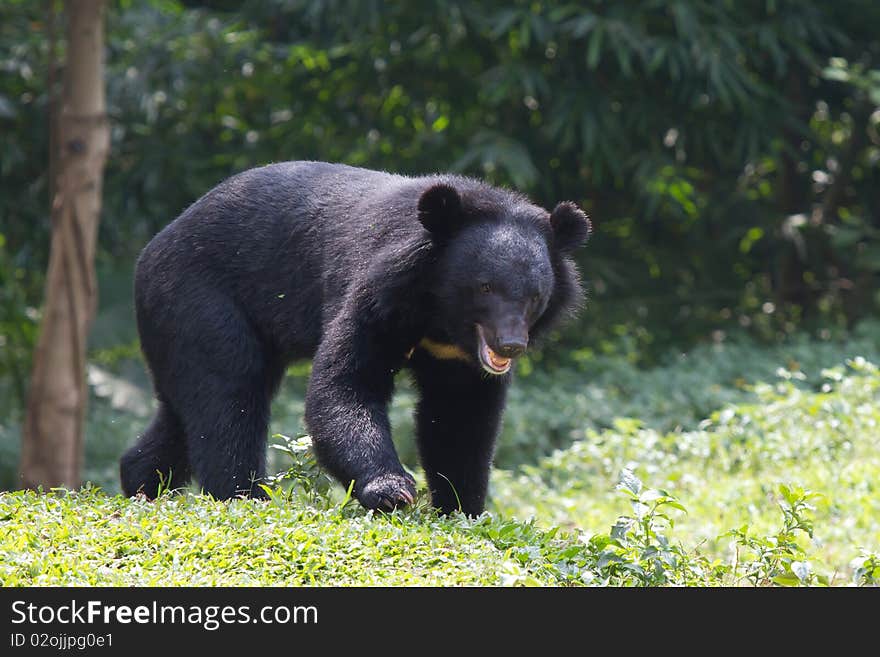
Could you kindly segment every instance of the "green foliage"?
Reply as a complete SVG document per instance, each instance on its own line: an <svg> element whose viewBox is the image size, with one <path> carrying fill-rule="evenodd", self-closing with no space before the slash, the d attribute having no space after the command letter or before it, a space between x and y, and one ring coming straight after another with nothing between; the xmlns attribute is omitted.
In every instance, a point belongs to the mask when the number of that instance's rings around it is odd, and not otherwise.
<svg viewBox="0 0 880 657"><path fill-rule="evenodd" d="M876 586L880 585L880 554L863 550L863 554L853 560L850 564L853 574L852 583L858 586Z"/></svg>
<svg viewBox="0 0 880 657"><path fill-rule="evenodd" d="M733 567L733 576L747 579L757 586L771 583L783 586L811 585L817 582L827 584L827 578L815 575L797 538L800 531L813 539L813 523L805 513L814 510L809 501L822 496L797 486L792 488L783 484L778 487L783 500L779 504L783 514L783 527L773 536L752 536L747 525L727 533L737 541L737 559ZM747 552L742 564L743 555L741 549Z"/></svg>
<svg viewBox="0 0 880 657"><path fill-rule="evenodd" d="M620 575L614 555L644 583L660 581L683 584L699 580L728 584L839 585L848 579L859 584L873 583L876 547L880 542L880 506L876 483L880 469L880 370L864 358L853 358L846 366L824 369L820 385L805 387L799 371L780 370L777 384L757 384L751 388L757 400L724 407L691 430L657 431L636 420L618 420L610 430L586 430L581 439L532 465L524 465L514 472L497 472L493 480L492 497L495 511L506 516L537 519L542 526L576 527L590 535L595 550L604 551L614 575ZM619 519L615 489L620 471L626 472L620 487L633 502L633 513ZM658 490L644 491L639 479L655 482ZM687 507L688 514L669 514L680 505ZM616 528L608 535L602 530L611 523ZM684 547L672 539L685 536Z"/></svg>
<svg viewBox="0 0 880 657"><path fill-rule="evenodd" d="M5 236L0 232L0 316L0 417L7 415L24 406L27 377L29 373L31 351L36 340L36 322L38 314L34 308L28 305L25 290L30 283L28 274L8 251Z"/></svg>
<svg viewBox="0 0 880 657"><path fill-rule="evenodd" d="M549 363L537 364L528 375L518 377L510 393L497 460L504 467L533 462L535 453L546 454L555 448L569 446L573 436L582 435L583 430L613 428L618 418L637 418L642 426L664 431L680 428L695 429L704 418L725 405L744 402L756 398L750 382L772 380L780 364L802 373L804 378L793 382L805 389L818 389L824 382L822 369L855 354L876 362L880 360L880 348L876 328L866 323L855 335L846 340L816 340L800 334L770 347L763 347L742 336L729 337L714 343L704 344L687 351L670 350L658 358L659 364L650 368L638 367L619 351L627 346L623 340L608 345L608 354L585 354L589 348L572 353L579 366L553 366ZM395 426L408 431L407 418L400 415Z"/></svg>
<svg viewBox="0 0 880 657"><path fill-rule="evenodd" d="M312 441L309 435L301 435L294 438L280 434L275 434L273 438L280 442L271 442L270 447L285 455L290 462L285 469L270 477L268 482L269 486L277 486L290 483L291 487L309 502L314 503L320 496L327 496L331 488L335 483L332 479L317 463L312 450Z"/></svg>
<svg viewBox="0 0 880 657"><path fill-rule="evenodd" d="M698 564L690 564L688 556L681 547L670 542L667 533L674 527L674 518L668 514L674 510L686 513L685 507L680 504L675 497L662 490L644 489L641 481L631 471L623 470L617 488L629 498L634 515L619 516L609 535L599 535L591 537L588 544L597 558L597 567L605 585L623 583L633 580L640 585L657 586L673 583L700 583L705 576Z"/></svg>
<svg viewBox="0 0 880 657"><path fill-rule="evenodd" d="M877 309L878 150L877 131L877 4L864 1L829 5L821 0L737 3L703 0L669 3L572 2L372 3L342 1L217 3L169 2L119 3L107 13L107 91L114 138L106 175L98 259L128 263L151 235L219 180L242 168L285 159L325 159L410 173L454 169L520 188L548 206L563 198L580 202L592 215L597 235L581 263L591 284L591 305L581 322L559 336L558 346L600 343L621 330L634 339L643 358L741 324L764 339L791 333L803 320L837 328ZM0 230L7 242L2 277L18 286L13 317L26 325L24 309L39 305L48 246L48 26L43 4L15 1L0 6ZM4 377L27 362L30 337L5 325L0 333L16 354L1 359Z"/></svg>

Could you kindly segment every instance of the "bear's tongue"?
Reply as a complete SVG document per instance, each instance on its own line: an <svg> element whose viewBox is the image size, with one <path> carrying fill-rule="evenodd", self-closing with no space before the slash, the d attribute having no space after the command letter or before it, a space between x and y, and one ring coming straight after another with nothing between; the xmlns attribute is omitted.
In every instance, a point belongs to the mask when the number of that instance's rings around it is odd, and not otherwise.
<svg viewBox="0 0 880 657"><path fill-rule="evenodd" d="M502 370L506 368L510 362L511 359L509 358L502 357L495 353L492 349L487 346L486 348L487 352L488 359L491 365L500 370Z"/></svg>

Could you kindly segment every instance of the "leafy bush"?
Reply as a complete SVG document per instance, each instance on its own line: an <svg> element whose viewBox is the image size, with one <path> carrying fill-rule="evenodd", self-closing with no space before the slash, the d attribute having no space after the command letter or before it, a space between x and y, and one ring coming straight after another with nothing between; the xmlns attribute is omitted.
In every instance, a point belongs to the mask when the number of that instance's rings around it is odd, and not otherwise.
<svg viewBox="0 0 880 657"><path fill-rule="evenodd" d="M827 369L817 390L804 387L799 371L781 370L777 384L756 384L752 389L757 401L726 406L691 430L658 431L636 420L618 419L612 429L584 431L581 439L541 460L537 465L524 465L514 472L495 472L492 493L494 508L501 515L537 519L541 525L577 528L590 534L614 523L616 529L596 546L612 545L617 556L643 554L653 545L659 560L669 542L661 523L669 519L664 510L684 504L690 513L676 519L676 534L688 536L687 555L705 555L704 572L721 569L727 581L738 583L745 578L757 584L831 583L848 571L860 583L873 582L876 549L880 542L880 499L876 484L880 470L880 378L877 367L857 357L845 366ZM665 489L645 495L635 483L624 487L637 506L635 515L618 522L614 490L620 471L628 471ZM641 514L657 503L651 523L643 524ZM646 569L638 558L646 578L658 576L656 564ZM774 502L781 507L784 522L778 530ZM679 573L679 581L689 581L691 574ZM677 553L665 554L668 562Z"/></svg>
<svg viewBox="0 0 880 657"><path fill-rule="evenodd" d="M880 363L880 333L874 325L865 322L848 340L819 340L801 334L772 346L761 346L751 339L735 336L716 343L700 345L688 351L669 350L656 367L646 368L635 365L624 354L592 355L585 359L575 351L566 366L548 368L537 366L526 376L518 377L511 391L497 461L502 468L532 462L536 454L549 453L552 449L566 446L585 429L611 428L617 418L638 418L642 425L663 432L676 428L693 429L714 411L728 404L740 403L756 398L751 383L772 379L780 366L803 373L803 378L794 381L805 389L816 389L823 384L822 369L857 355Z"/></svg>

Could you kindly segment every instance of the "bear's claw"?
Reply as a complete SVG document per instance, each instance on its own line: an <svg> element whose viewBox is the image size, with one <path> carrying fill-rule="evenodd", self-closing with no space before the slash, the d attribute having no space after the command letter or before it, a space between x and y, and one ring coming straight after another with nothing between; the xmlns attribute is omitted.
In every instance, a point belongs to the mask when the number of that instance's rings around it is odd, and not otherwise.
<svg viewBox="0 0 880 657"><path fill-rule="evenodd" d="M382 475L373 479L367 483L357 495L360 502L366 509L382 509L390 511L413 503L415 496L415 481L408 473L395 474Z"/></svg>

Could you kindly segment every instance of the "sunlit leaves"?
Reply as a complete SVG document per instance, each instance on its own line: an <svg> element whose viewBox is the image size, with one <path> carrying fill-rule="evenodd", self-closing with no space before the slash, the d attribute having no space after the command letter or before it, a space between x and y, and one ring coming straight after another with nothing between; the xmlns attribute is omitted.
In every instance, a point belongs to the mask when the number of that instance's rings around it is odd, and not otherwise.
<svg viewBox="0 0 880 657"><path fill-rule="evenodd" d="M809 378L798 369L783 368L778 383L753 386L758 401L727 406L699 424L699 430L654 431L638 421L622 420L606 431L586 430L582 439L513 474L498 473L493 500L497 510L521 517L534 516L545 522L580 526L599 555L597 567L620 574L625 563L640 583L656 582L660 574L643 563L659 554L678 558L679 570L663 567L663 582L697 580L736 585L779 586L869 584L876 582L876 552L880 513L874 482L880 472L878 441L880 434L880 378L875 365L860 356L837 368L808 367ZM661 400L680 388L667 371L663 392L656 391L651 399ZM698 390L712 385L694 380L689 389ZM693 361L690 368L699 372L701 363ZM597 396L595 404L607 403Z"/></svg>

